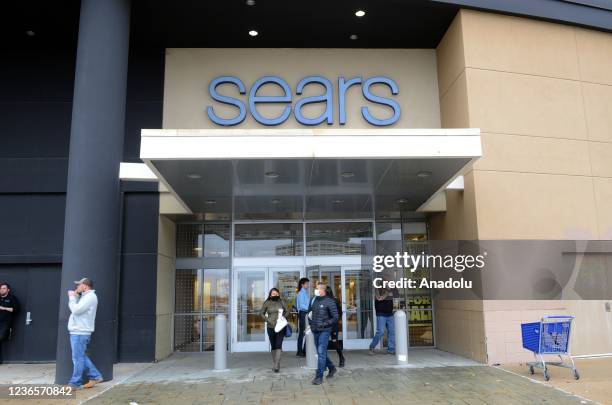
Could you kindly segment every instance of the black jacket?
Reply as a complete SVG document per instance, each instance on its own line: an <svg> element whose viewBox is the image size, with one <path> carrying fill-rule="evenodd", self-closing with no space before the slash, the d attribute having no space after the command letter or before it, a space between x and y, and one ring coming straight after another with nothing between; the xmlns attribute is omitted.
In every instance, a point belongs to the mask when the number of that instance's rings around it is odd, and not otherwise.
<svg viewBox="0 0 612 405"><path fill-rule="evenodd" d="M389 316L393 315L393 299L389 298L388 298L381 300L375 299L375 305L376 315L378 316L382 315L383 316Z"/></svg>
<svg viewBox="0 0 612 405"><path fill-rule="evenodd" d="M339 314L336 301L328 296L316 297L314 301L311 304L310 308L312 312L312 319L310 323L311 330L314 332L331 331L333 327L339 320Z"/></svg>
<svg viewBox="0 0 612 405"><path fill-rule="evenodd" d="M14 318L19 310L19 302L17 298L13 295L10 292L5 298L0 297L0 306L13 308L13 312L6 311L2 310L0 312L0 323L5 323L11 326Z"/></svg>

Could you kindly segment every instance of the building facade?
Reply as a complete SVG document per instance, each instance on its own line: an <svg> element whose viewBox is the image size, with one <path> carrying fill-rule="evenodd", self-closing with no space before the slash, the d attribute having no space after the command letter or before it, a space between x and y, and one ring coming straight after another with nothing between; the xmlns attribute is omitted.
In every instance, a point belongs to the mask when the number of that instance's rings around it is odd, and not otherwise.
<svg viewBox="0 0 612 405"><path fill-rule="evenodd" d="M155 361L175 352L212 350L214 315L227 314L231 351L267 351L265 331L256 313L270 287L277 286L290 306L300 277L327 280L343 303L342 332L347 349L366 347L374 331L372 275L361 264L362 241L394 240L406 251L416 251L428 240L610 240L612 231L612 8L602 2L531 1L498 6L477 1L369 2L360 5L366 16L355 17L354 5L338 2L327 17L280 4L199 5L163 2L93 1L73 2L61 13L35 1L36 19L18 7L3 68L0 210L0 274L23 303L4 355L9 361L47 361L67 359L65 291L74 279L93 277L101 303L92 353L109 361ZM519 324L554 312L575 315L579 324L571 339L575 355L612 353L612 315L609 301L438 300L430 290L403 290L395 296L396 307L408 310L410 346L432 346L488 364L527 360L531 354L522 349ZM66 372L58 362L58 382ZM211 24L197 25L202 17Z"/></svg>

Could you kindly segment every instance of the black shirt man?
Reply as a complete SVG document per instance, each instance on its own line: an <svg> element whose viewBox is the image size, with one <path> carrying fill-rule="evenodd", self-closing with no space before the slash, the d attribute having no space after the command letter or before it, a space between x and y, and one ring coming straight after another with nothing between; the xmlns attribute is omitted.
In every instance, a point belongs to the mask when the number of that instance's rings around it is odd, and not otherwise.
<svg viewBox="0 0 612 405"><path fill-rule="evenodd" d="M10 284L1 281L0 286L0 364L3 364L2 345L3 342L9 340L14 318L19 309L19 302L15 296L10 293Z"/></svg>

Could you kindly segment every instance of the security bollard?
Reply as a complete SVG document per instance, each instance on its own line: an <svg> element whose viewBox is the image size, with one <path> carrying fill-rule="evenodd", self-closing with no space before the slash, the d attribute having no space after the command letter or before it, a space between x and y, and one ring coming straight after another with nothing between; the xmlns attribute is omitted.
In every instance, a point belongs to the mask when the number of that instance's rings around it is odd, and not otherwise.
<svg viewBox="0 0 612 405"><path fill-rule="evenodd" d="M214 359L214 370L220 371L227 369L227 323L225 315L220 314L215 317L215 336Z"/></svg>
<svg viewBox="0 0 612 405"><path fill-rule="evenodd" d="M306 367L312 369L317 368L317 353L315 345L314 335L309 329L309 320L307 316L305 325L306 329L309 333L305 335L306 343Z"/></svg>
<svg viewBox="0 0 612 405"><path fill-rule="evenodd" d="M404 365L408 363L407 319L406 313L402 310L397 310L394 314L395 338L395 348L396 358L397 364Z"/></svg>

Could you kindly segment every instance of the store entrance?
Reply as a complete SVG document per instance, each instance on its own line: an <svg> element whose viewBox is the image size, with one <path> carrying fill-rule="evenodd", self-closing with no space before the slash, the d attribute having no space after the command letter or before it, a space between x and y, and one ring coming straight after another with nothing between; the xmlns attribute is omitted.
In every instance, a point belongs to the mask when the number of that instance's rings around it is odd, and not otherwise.
<svg viewBox="0 0 612 405"><path fill-rule="evenodd" d="M249 351L268 351L270 347L265 324L260 315L260 310L271 288L278 288L288 313L286 317L295 333L290 337L285 339L283 343L283 350L288 351L296 349L297 330L297 313L295 309L296 288L303 271L303 267L291 266L265 267L248 267L244 266L234 268L234 283L235 327L233 331L233 341L232 350L236 352Z"/></svg>
<svg viewBox="0 0 612 405"><path fill-rule="evenodd" d="M349 349L367 349L373 335L373 302L371 273L367 270L362 269L358 266L333 266L318 265L307 267L307 274L313 285L318 279L331 287L335 298L340 299L342 311L339 330L339 338L343 340L344 348Z"/></svg>

